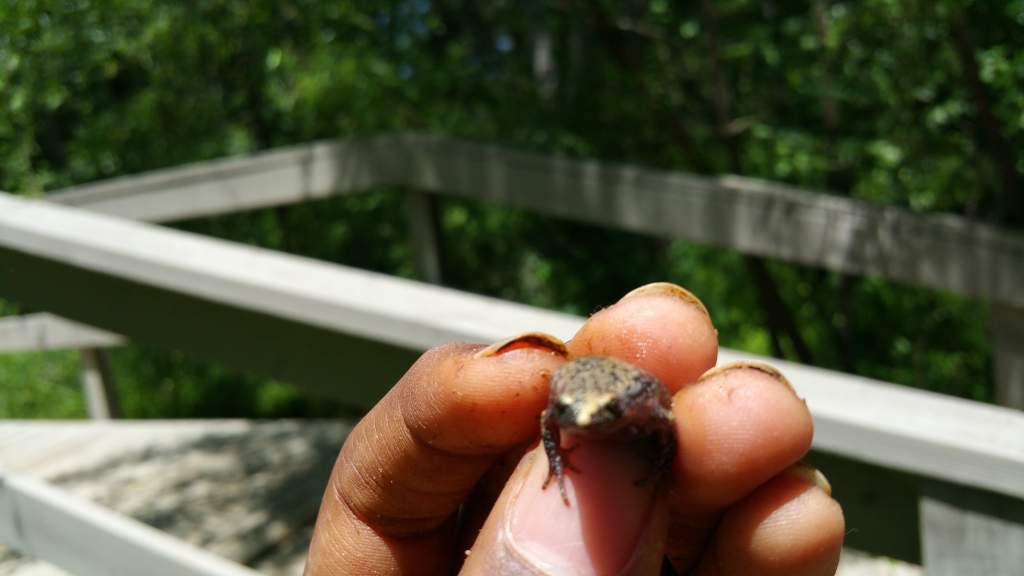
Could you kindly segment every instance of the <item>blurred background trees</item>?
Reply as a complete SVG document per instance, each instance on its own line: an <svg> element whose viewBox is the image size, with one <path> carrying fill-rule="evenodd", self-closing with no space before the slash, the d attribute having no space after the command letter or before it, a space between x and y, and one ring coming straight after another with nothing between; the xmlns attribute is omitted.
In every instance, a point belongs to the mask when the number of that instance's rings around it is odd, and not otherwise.
<svg viewBox="0 0 1024 576"><path fill-rule="evenodd" d="M401 130L425 131L550 153L707 174L732 173L775 180L919 212L944 212L1019 230L1024 228L1024 154L1024 0L913 0L539 1L390 0L356 2L203 0L21 0L0 5L0 189L33 196L78 183L318 139L354 137ZM447 286L582 314L591 313L640 283L664 279L684 284L702 297L716 319L722 344L981 400L992 399L991 360L986 306L951 295L753 258L722 250L569 223L462 199L443 198L438 206ZM187 230L408 277L415 277L401 197L383 192L176 224ZM133 344L112 354L126 416L137 417L328 415L346 409L276 382ZM0 356L0 417L84 416L75 378L75 353ZM0 313L26 312L11 302L0 304Z"/></svg>

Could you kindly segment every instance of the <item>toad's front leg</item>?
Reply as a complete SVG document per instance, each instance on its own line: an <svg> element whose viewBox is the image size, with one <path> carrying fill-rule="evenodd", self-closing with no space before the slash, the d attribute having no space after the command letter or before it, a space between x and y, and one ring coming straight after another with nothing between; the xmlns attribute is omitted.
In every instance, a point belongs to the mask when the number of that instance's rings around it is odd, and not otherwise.
<svg viewBox="0 0 1024 576"><path fill-rule="evenodd" d="M564 503L568 506L569 502L564 483L564 469L569 466L567 460L564 459L560 444L561 440L560 430L551 409L547 409L542 414L541 433L542 441L549 463L549 473L542 488L546 489L553 479L556 479Z"/></svg>
<svg viewBox="0 0 1024 576"><path fill-rule="evenodd" d="M646 475L634 481L635 486L644 486L656 480L665 472L669 471L677 449L674 425L661 427L654 430L645 441L647 445L643 452L648 465Z"/></svg>

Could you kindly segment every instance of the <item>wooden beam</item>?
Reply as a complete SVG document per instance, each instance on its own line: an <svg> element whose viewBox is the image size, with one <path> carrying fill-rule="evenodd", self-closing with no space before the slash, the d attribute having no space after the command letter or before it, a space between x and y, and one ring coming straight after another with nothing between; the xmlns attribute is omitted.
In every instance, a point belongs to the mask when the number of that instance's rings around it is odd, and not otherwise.
<svg viewBox="0 0 1024 576"><path fill-rule="evenodd" d="M46 313L38 313L21 316L0 318L0 353L9 353L56 349L83 348L104 348L118 346L124 344L124 339L116 334L71 321Z"/></svg>
<svg viewBox="0 0 1024 576"><path fill-rule="evenodd" d="M920 523L923 563L928 576L958 576L968 574L984 574L988 576L1018 576L1024 566L1024 501L1011 499L999 495L934 482L927 485L920 504Z"/></svg>
<svg viewBox="0 0 1024 576"><path fill-rule="evenodd" d="M105 351L100 349L81 349L79 353L80 361L80 378L89 417L94 420L107 420L120 417L120 411L114 379Z"/></svg>
<svg viewBox="0 0 1024 576"><path fill-rule="evenodd" d="M783 372L805 399L815 419L814 447L819 450L890 468L1024 498L1024 414L1020 411L804 365L723 349L718 356L721 363L753 358L772 364Z"/></svg>
<svg viewBox="0 0 1024 576"><path fill-rule="evenodd" d="M143 524L71 495L44 483L26 477L3 473L0 477L0 542L24 554L41 559L79 576L106 576L112 574L145 574L155 576L190 574L201 576L257 576L255 572L243 566L215 556Z"/></svg>
<svg viewBox="0 0 1024 576"><path fill-rule="evenodd" d="M135 220L165 222L240 212L246 210L298 203L334 195L365 191L376 186L399 183L401 154L395 154L393 138L379 138L366 141L316 143L264 152L250 157L230 158L150 172L139 176L122 177L54 192L46 197L50 201Z"/></svg>
<svg viewBox="0 0 1024 576"><path fill-rule="evenodd" d="M210 357L244 368L278 374L364 406L372 404L424 348L452 341L486 342L531 330L543 330L568 339L584 320L578 317L153 226L0 194L0 293L141 340ZM781 368L808 403L816 422L815 446L821 450L947 481L969 485L1024 499L1024 413L787 362L770 361ZM724 349L719 355L722 362L756 357Z"/></svg>
<svg viewBox="0 0 1024 576"><path fill-rule="evenodd" d="M999 404L1024 410L1024 308L1017 308L993 303L990 312L990 323L992 331L993 352L995 364L995 378L996 400Z"/></svg>
<svg viewBox="0 0 1024 576"><path fill-rule="evenodd" d="M411 189L404 192L406 199L406 211L409 222L410 234L413 247L416 269L419 279L434 284L443 284L443 272L440 237L441 233L436 221L439 199L428 195L420 190Z"/></svg>
<svg viewBox="0 0 1024 576"><path fill-rule="evenodd" d="M159 346L182 350L247 369L280 376L361 405L371 405L417 356L417 351L452 340L488 341L494 333L513 334L521 321L540 325L549 313L484 297L465 298L458 292L125 220L0 194L0 295ZM505 311L504 317L486 320L495 305ZM563 322L574 327L577 319L562 314Z"/></svg>
<svg viewBox="0 0 1024 576"><path fill-rule="evenodd" d="M922 215L754 179L729 176L710 178L644 168L553 157L423 135L407 134L352 141L320 143L103 182L48 195L48 200L130 218L158 222L228 213L362 191L376 186L395 185L498 202L548 215L638 232L720 246L743 252L853 274L867 274L1024 308L1024 237L996 228L950 215Z"/></svg>

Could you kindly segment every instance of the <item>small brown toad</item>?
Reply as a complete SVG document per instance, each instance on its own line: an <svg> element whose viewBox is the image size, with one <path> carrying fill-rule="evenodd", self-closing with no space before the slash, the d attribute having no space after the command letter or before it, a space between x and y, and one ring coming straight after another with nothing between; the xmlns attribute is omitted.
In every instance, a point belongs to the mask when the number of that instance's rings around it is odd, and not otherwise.
<svg viewBox="0 0 1024 576"><path fill-rule="evenodd" d="M670 395L664 385L652 376L626 362L609 357L591 356L567 362L555 372L551 379L549 402L541 417L541 432L543 445L549 460L549 472L544 489L556 478L564 502L569 505L564 485L564 469L581 472L568 461L568 454L574 448L561 448L561 433L625 444L650 463L650 474L636 481L638 486L656 478L670 464L675 451L675 428Z"/></svg>

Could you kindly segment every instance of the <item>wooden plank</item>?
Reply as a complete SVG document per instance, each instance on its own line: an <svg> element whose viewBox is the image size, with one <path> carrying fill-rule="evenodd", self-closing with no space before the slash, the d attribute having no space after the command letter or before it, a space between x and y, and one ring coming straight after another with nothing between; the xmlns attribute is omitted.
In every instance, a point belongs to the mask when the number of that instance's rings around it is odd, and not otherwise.
<svg viewBox="0 0 1024 576"><path fill-rule="evenodd" d="M357 141L313 144L239 159L229 159L86 186L48 196L50 200L126 217L155 221L205 216L355 192L375 186L401 184L413 190L450 193L531 210L548 215L666 237L695 241L788 261L855 274L874 274L893 280L989 300L1006 314L993 315L996 355L997 398L1003 405L1024 408L1024 347L1021 335L1024 325L1024 237L961 218L945 215L924 215L737 176L705 178L680 173L552 157L422 135L407 134ZM440 283L437 237L423 205L430 201L410 191L410 212L419 272L428 281Z"/></svg>
<svg viewBox="0 0 1024 576"><path fill-rule="evenodd" d="M990 318L992 332L993 350L995 365L995 379L996 399L999 404L1024 410L1024 309L997 304L992 304Z"/></svg>
<svg viewBox="0 0 1024 576"><path fill-rule="evenodd" d="M529 321L545 314L531 308L482 297L464 298L457 292L194 235L0 194L0 294L156 345L183 350L245 368L281 376L366 406L378 399L387 381L398 377L416 357L416 351L453 339L486 341L492 330L514 334L501 320L482 325L492 306L501 305L510 312L505 322ZM365 383L339 392L338 381ZM428 320L420 315L429 309L436 315ZM564 315L566 322L574 326L576 320Z"/></svg>
<svg viewBox="0 0 1024 576"><path fill-rule="evenodd" d="M894 469L814 450L803 460L822 471L827 477L832 489L832 495L842 506L846 529L843 546L863 551L875 556L882 556L921 565L921 554L918 509L922 477Z"/></svg>
<svg viewBox="0 0 1024 576"><path fill-rule="evenodd" d="M543 330L568 339L582 323L581 318L438 287L20 198L0 194L0 266L21 271L17 274L0 272L0 293L153 343L219 359L239 367L279 374L365 406L375 401L422 349L452 341L486 342L531 330ZM1019 498L1024 497L1024 413L796 364L770 360L780 366L808 402L816 421L816 448L897 469L983 488ZM753 356L722 349L722 362Z"/></svg>
<svg viewBox="0 0 1024 576"><path fill-rule="evenodd" d="M106 576L112 574L136 574L142 571L151 576L175 576L183 574L210 576L256 576L255 572L237 564L212 555L138 522L73 496L37 480L5 473L0 476L0 541L25 554L40 558L80 576Z"/></svg>
<svg viewBox="0 0 1024 576"><path fill-rule="evenodd" d="M711 244L753 254L855 274L875 274L898 281L946 290L1023 307L1024 299L1024 238L949 215L917 215L904 211L741 177L701 178L685 174L554 158L456 142L435 140L432 147L414 147L408 166L415 170L409 182L429 190L491 200L556 216L644 233Z"/></svg>
<svg viewBox="0 0 1024 576"><path fill-rule="evenodd" d="M815 419L815 447L821 450L903 471L989 489L1001 493L1024 498L1024 414L1017 410L990 405L847 374L724 349L719 354L719 363L753 358L774 365L782 371L805 399Z"/></svg>
<svg viewBox="0 0 1024 576"><path fill-rule="evenodd" d="M967 574L983 574L987 576L1019 576L1024 568L1024 501L955 486L932 483L928 485L920 505L921 530L924 566L928 576L959 576Z"/></svg>
<svg viewBox="0 0 1024 576"><path fill-rule="evenodd" d="M0 353L9 353L56 349L81 348L104 348L122 345L124 341L122 337L112 333L58 317L47 313L37 313L16 317L0 318Z"/></svg>
<svg viewBox="0 0 1024 576"><path fill-rule="evenodd" d="M375 186L392 183L398 171L386 149L375 153L379 147L377 140L351 142L323 142L265 152L249 157L224 159L146 173L140 176L123 177L58 191L46 196L49 201L136 220L163 222L238 212L246 210L300 202L333 195L364 191ZM379 142L387 146L392 140L386 138Z"/></svg>
<svg viewBox="0 0 1024 576"><path fill-rule="evenodd" d="M305 530L315 518L332 465L352 423L343 421L208 421L18 422L0 424L0 462L11 462L10 470L50 482L67 492L146 523L184 541L201 546L205 551L246 564L264 558L290 537Z"/></svg>
<svg viewBox="0 0 1024 576"><path fill-rule="evenodd" d="M95 349L82 349L79 354L80 358L80 378L89 417L94 420L107 420L119 417L120 413L113 377L106 354L103 350Z"/></svg>
<svg viewBox="0 0 1024 576"><path fill-rule="evenodd" d="M1024 309L1024 240L1021 236L949 215L922 215L758 180L731 176L709 178L643 168L552 157L422 135L408 134L303 146L99 183L49 195L49 200L130 218L161 222L297 202L390 184L493 201L554 216L650 234L700 242L754 254L854 274L874 274L905 283L955 292Z"/></svg>
<svg viewBox="0 0 1024 576"><path fill-rule="evenodd" d="M204 421L121 421L100 423L81 421L0 423L0 462L11 463L15 471L52 482L64 490L133 518L158 522L163 531L189 542L200 542L205 550L246 564L258 558L263 560L255 565L278 574L301 574L304 557L312 523L333 461L350 425L336 421L280 421L268 422L208 420ZM892 545L891 540L917 542L917 493L893 492L893 471L869 467L858 474L847 474L836 456L823 462L819 453L813 463L826 469L835 494L842 501L849 531L847 545L854 545L861 553L845 548L839 576L919 576L921 568L863 554L915 559ZM0 551L0 574L7 567Z"/></svg>
<svg viewBox="0 0 1024 576"><path fill-rule="evenodd" d="M419 190L408 190L404 192L406 199L406 208L417 271L419 278L432 284L442 284L443 278L440 242L440 233L435 218L438 208L437 204L438 199L430 196Z"/></svg>
<svg viewBox="0 0 1024 576"><path fill-rule="evenodd" d="M202 444L204 437L211 436L241 437L261 429L263 423L246 420L123 420L101 421L77 420L8 420L0 421L0 465L5 471L34 477L50 481L77 474L82 470L99 467L106 461L128 453L143 453L147 451L172 452L183 444L194 443ZM282 426L296 426L293 422Z"/></svg>

